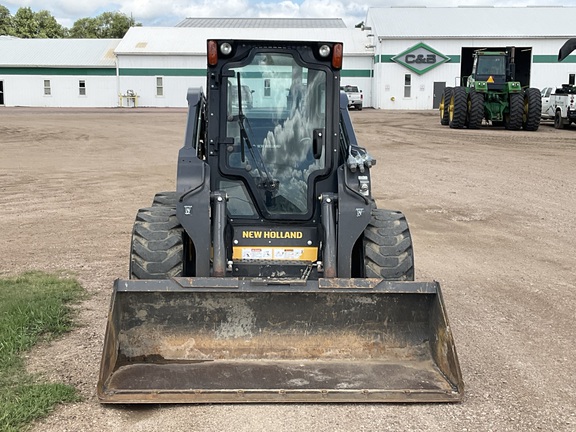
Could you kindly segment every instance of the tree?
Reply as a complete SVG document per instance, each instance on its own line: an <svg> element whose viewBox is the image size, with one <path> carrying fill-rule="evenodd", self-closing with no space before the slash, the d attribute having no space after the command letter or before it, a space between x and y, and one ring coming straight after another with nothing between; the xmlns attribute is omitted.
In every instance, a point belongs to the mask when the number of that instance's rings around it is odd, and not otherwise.
<svg viewBox="0 0 576 432"><path fill-rule="evenodd" d="M0 5L0 35L12 35L12 17L10 13L9 9L2 5Z"/></svg>
<svg viewBox="0 0 576 432"><path fill-rule="evenodd" d="M68 29L59 24L53 16L46 10L42 10L36 13L36 19L38 23L39 27L39 35L36 37L45 38L60 38L67 37L68 33Z"/></svg>
<svg viewBox="0 0 576 432"><path fill-rule="evenodd" d="M72 38L98 38L98 25L95 19L87 17L89 18L81 18L74 22L73 26L70 30L69 35Z"/></svg>
<svg viewBox="0 0 576 432"><path fill-rule="evenodd" d="M20 7L12 19L12 35L23 38L61 38L67 36L67 30L63 26L59 24L49 11L43 10L35 13L28 7Z"/></svg>
<svg viewBox="0 0 576 432"><path fill-rule="evenodd" d="M70 31L70 37L75 38L122 38L131 26L141 26L141 23L136 23L133 18L119 12L105 12L94 18L83 18L76 21Z"/></svg>
<svg viewBox="0 0 576 432"><path fill-rule="evenodd" d="M100 32L100 38L122 38L131 26L141 26L141 23L136 23L133 18L119 12L105 12L96 18L99 22Z"/></svg>

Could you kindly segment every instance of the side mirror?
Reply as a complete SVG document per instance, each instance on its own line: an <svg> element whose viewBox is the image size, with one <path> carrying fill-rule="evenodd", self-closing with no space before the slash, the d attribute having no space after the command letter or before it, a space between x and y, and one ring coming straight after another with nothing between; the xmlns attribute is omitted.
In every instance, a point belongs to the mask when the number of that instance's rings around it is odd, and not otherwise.
<svg viewBox="0 0 576 432"><path fill-rule="evenodd" d="M325 141L324 134L324 130L323 128L313 129L313 155L315 159L320 159L322 155L322 153L324 146Z"/></svg>

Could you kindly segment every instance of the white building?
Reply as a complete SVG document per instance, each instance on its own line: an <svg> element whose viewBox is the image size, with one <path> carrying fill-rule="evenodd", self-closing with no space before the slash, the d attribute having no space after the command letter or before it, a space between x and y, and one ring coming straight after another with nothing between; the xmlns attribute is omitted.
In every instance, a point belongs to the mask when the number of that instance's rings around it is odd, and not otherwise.
<svg viewBox="0 0 576 432"><path fill-rule="evenodd" d="M342 84L352 83L366 89L366 97L370 98L371 80L371 73L373 65L373 49L367 46L366 34L358 29L348 29L341 20L305 20L275 19L241 20L200 19L184 21L179 27L169 28L145 27L134 27L130 29L115 50L119 75L119 92L124 94L129 90L138 94L138 106L171 107L186 107L186 96L188 87L204 87L206 80L206 39L288 40L339 41L344 42L344 58L342 74ZM191 21L203 27L187 26L182 25L187 23L192 26ZM222 26L223 22L234 27ZM326 27L331 23L335 23L333 27Z"/></svg>
<svg viewBox="0 0 576 432"><path fill-rule="evenodd" d="M74 107L93 107L97 106L110 107L117 105L117 96L116 61L114 50L120 41L119 39L100 40L94 39L22 39L7 37L0 37L0 105L11 106Z"/></svg>
<svg viewBox="0 0 576 432"><path fill-rule="evenodd" d="M461 78L469 75L472 67L472 52L477 49L501 49L511 46L516 46L517 76L524 85L540 88L568 83L569 76L576 73L576 56L572 56L561 63L557 62L558 51L567 39L576 36L576 8L560 7L524 7L520 8L480 7L443 8L439 7L387 7L369 9L365 23L365 30L369 30L376 50L371 105L376 108L395 109L429 109L438 107L444 87L459 85Z"/></svg>
<svg viewBox="0 0 576 432"><path fill-rule="evenodd" d="M357 85L364 93L364 106L389 109L432 109L438 106L444 87L457 85L471 72L473 51L479 49L503 49L510 46L516 46L517 76L523 85L540 88L560 85L569 81L576 73L576 53L561 63L557 62L558 50L566 40L576 35L573 24L576 17L576 7L524 7L520 8L490 7L388 7L369 9L363 28L347 29L342 19L227 19L209 18L187 19L172 28L132 27L122 40L20 39L0 37L0 106L125 106L186 107L187 88L204 86L206 77L206 40L210 38L232 39L341 41L345 44L342 83Z"/></svg>
<svg viewBox="0 0 576 432"><path fill-rule="evenodd" d="M122 40L68 39L23 39L0 37L0 106L88 107L144 106L151 107L185 107L188 88L206 86L206 42L208 38L272 40L277 39L343 41L344 45L343 83L356 84L369 90L373 63L373 49L366 46L365 34L360 29L348 29L341 19L205 19L185 20L176 27L167 28L151 27L132 27Z"/></svg>

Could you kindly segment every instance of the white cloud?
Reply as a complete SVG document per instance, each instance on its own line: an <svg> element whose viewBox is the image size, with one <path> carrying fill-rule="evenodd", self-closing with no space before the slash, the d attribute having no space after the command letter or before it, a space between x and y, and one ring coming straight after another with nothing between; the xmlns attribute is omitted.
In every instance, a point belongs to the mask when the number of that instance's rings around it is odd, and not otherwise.
<svg viewBox="0 0 576 432"><path fill-rule="evenodd" d="M497 2L493 0L358 0L352 2L344 0L175 0L168 2L161 0L92 0L88 1L70 0L3 0L2 3L14 14L19 7L29 7L35 11L46 9L62 24L69 28L77 19L95 16L107 11L118 11L134 17L137 21L147 25L173 26L187 17L250 17L343 18L349 27L364 20L369 7L408 6L448 7L461 5L472 6L532 6L536 5L547 6L576 6L576 0L501 0Z"/></svg>
<svg viewBox="0 0 576 432"><path fill-rule="evenodd" d="M274 17L279 18L283 18L298 17L300 8L299 4L291 1L281 1L276 3L272 2L265 2L258 3L253 5L256 13L255 17L266 18L270 18Z"/></svg>

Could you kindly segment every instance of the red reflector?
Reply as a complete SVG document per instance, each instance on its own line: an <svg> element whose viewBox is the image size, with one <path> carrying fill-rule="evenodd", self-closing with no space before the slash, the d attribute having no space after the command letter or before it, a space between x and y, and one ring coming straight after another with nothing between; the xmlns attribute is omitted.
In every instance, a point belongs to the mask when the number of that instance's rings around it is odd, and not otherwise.
<svg viewBox="0 0 576 432"><path fill-rule="evenodd" d="M216 41L212 40L209 40L207 49L208 55L208 62L209 66L214 66L217 64L218 60L218 52L217 45Z"/></svg>
<svg viewBox="0 0 576 432"><path fill-rule="evenodd" d="M343 55L343 45L340 43L338 43L334 45L333 49L332 66L336 69L341 69L342 67Z"/></svg>

